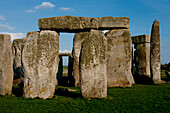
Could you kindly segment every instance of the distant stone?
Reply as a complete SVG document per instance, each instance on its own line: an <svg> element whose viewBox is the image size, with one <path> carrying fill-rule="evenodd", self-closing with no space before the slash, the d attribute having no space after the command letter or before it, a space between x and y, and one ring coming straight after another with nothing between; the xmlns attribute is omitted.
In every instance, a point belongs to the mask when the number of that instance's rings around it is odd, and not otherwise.
<svg viewBox="0 0 170 113"><path fill-rule="evenodd" d="M80 64L79 60L82 47L82 44L85 38L87 38L89 34L89 32L79 32L81 33L76 33L74 37L73 44L73 59L74 57L73 66L73 73L75 81L75 87L80 87L80 78L79 75L80 77L79 73L80 75L79 70L80 72L79 67L79 62Z"/></svg>
<svg viewBox="0 0 170 113"><path fill-rule="evenodd" d="M150 35L145 35L147 34L143 35L134 36L130 37L132 38L132 43L135 44L146 43L150 43Z"/></svg>
<svg viewBox="0 0 170 113"><path fill-rule="evenodd" d="M81 93L83 97L88 98L103 98L107 97L107 73L106 60L107 44L107 40L102 31L96 30L92 30L88 33L89 34L84 36L88 38L85 38L82 46L80 67L81 67L80 73L81 81ZM82 36L81 38L83 38Z"/></svg>
<svg viewBox="0 0 170 113"><path fill-rule="evenodd" d="M46 31L36 32L31 32L27 33L27 37L26 37L24 46L23 51L22 60L24 71L24 97L27 98L34 98L38 97L43 99L52 98L54 94L56 82L56 75L58 70L58 66L59 58L58 60L59 46L59 34L57 33L58 32L45 30Z"/></svg>
<svg viewBox="0 0 170 113"><path fill-rule="evenodd" d="M140 75L141 76L146 75L150 78L151 78L150 69L150 48L149 43L142 43L138 44L135 44L134 48L136 49L134 53L134 57L136 70L136 73Z"/></svg>
<svg viewBox="0 0 170 113"><path fill-rule="evenodd" d="M107 49L107 85L109 87L131 87L134 82L134 80L132 76L131 69L132 51L132 41L130 35L130 31L125 29L120 29L122 30L112 30L106 33L105 36L106 34L108 48Z"/></svg>
<svg viewBox="0 0 170 113"><path fill-rule="evenodd" d="M11 94L12 92L13 75L13 71L12 58L12 52L11 39L10 35L4 34L0 34L0 95L2 95Z"/></svg>
<svg viewBox="0 0 170 113"><path fill-rule="evenodd" d="M13 65L14 75L14 79L20 79L18 78L23 77L22 65L21 60L22 56L22 52L25 40L26 39L14 39L13 42L12 47L13 61Z"/></svg>
<svg viewBox="0 0 170 113"><path fill-rule="evenodd" d="M170 78L170 71L165 71L166 76L169 78Z"/></svg>
<svg viewBox="0 0 170 113"><path fill-rule="evenodd" d="M155 84L159 84L161 83L160 70L160 25L158 21L156 19L153 23L152 27L151 36L151 42L150 44L151 48L150 52L151 58L151 73L152 79L154 83Z"/></svg>
<svg viewBox="0 0 170 113"><path fill-rule="evenodd" d="M89 29L111 29L120 28L124 28L128 29L130 24L130 19L127 17L120 17L116 18L112 17L105 17L101 18L93 17L78 17L72 16L68 15L70 16L61 16L57 17L43 18L38 20L39 29L42 30L55 30L59 32L74 32L85 31Z"/></svg>

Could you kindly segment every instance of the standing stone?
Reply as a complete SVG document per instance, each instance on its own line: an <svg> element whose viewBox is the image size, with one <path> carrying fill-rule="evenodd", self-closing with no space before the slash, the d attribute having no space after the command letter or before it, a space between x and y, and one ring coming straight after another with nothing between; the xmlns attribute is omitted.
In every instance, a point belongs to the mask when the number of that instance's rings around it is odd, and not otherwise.
<svg viewBox="0 0 170 113"><path fill-rule="evenodd" d="M11 39L10 35L4 34L0 34L0 95L4 95L13 93L12 92L12 89L13 75L12 57L12 52Z"/></svg>
<svg viewBox="0 0 170 113"><path fill-rule="evenodd" d="M73 59L74 57L73 66L73 73L75 81L75 87L80 87L80 80L79 75L80 77L79 73L80 69L79 71L79 61L80 53L82 48L82 44L85 38L87 38L89 34L88 32L79 32L81 33L76 33L74 37L73 44Z"/></svg>
<svg viewBox="0 0 170 113"><path fill-rule="evenodd" d="M151 47L150 53L151 57L151 76L154 83L155 84L159 84L161 83L160 70L160 25L158 21L156 19L153 23L152 27L151 36L151 41L150 45Z"/></svg>
<svg viewBox="0 0 170 113"><path fill-rule="evenodd" d="M131 37L132 39L132 43L134 44L135 52L134 57L136 70L136 74L140 75L141 76L145 76L151 78L150 71L150 45L149 47L150 39L150 35L140 35Z"/></svg>
<svg viewBox="0 0 170 113"><path fill-rule="evenodd" d="M132 51L132 41L130 35L130 31L127 29L123 29L119 30L112 30L106 33L107 42L108 46L107 51L108 53L107 58L107 86L110 87L131 87L134 82L134 80L132 76L131 69Z"/></svg>
<svg viewBox="0 0 170 113"><path fill-rule="evenodd" d="M81 63L80 61L81 67L80 75L81 77L81 93L83 97L90 98L90 97L95 98L103 98L107 97L107 75L106 60L107 44L107 40L102 31L96 30L91 30L88 34L84 41L82 46L81 57Z"/></svg>
<svg viewBox="0 0 170 113"><path fill-rule="evenodd" d="M61 55L59 55L59 63L57 77L57 84L55 85L62 85L61 81L63 73L63 59Z"/></svg>
<svg viewBox="0 0 170 113"><path fill-rule="evenodd" d="M13 60L13 64L14 76L14 80L16 78L20 78L22 75L23 77L22 66L21 60L22 56L22 52L25 40L26 39L16 39L13 41L12 48Z"/></svg>
<svg viewBox="0 0 170 113"><path fill-rule="evenodd" d="M58 70L58 66L59 58L58 60L59 44L59 35L57 32L53 31L45 30L46 31L36 32L31 32L27 33L27 35L23 50L22 60L24 71L24 97L27 98L34 98L38 97L43 99L52 98L54 94L56 81L56 75Z"/></svg>
<svg viewBox="0 0 170 113"><path fill-rule="evenodd" d="M135 61L136 73L140 75L141 76L146 76L150 78L151 78L150 71L150 48L149 43L143 43L139 44L135 44L135 47L133 48L137 49L135 51Z"/></svg>

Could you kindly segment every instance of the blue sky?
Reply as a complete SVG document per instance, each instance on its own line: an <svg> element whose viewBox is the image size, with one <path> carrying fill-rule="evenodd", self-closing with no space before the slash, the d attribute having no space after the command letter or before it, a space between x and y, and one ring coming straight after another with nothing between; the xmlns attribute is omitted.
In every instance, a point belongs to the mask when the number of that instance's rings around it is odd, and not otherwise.
<svg viewBox="0 0 170 113"><path fill-rule="evenodd" d="M131 22L130 25L131 35L150 34L153 21L156 19L160 22L161 28L161 62L166 63L170 62L170 39L169 41L170 33L169 27L170 25L170 0L0 0L0 33L7 33L12 35L12 39L25 37L26 33L32 31L38 31L38 19L41 18L59 16L71 15L75 16L96 17L112 16L115 17L130 17ZM62 33L60 37L60 52L67 52L71 51L73 36L74 38L74 34Z"/></svg>

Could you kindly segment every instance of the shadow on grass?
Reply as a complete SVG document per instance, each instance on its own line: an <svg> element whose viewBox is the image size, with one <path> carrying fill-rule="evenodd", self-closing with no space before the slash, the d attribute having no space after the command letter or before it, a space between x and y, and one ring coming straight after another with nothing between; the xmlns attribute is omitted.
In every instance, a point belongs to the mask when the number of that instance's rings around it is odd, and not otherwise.
<svg viewBox="0 0 170 113"><path fill-rule="evenodd" d="M13 94L17 97L22 97L23 95L23 87L12 87L12 94Z"/></svg>
<svg viewBox="0 0 170 113"><path fill-rule="evenodd" d="M82 95L81 94L76 92L72 92L65 88L57 88L59 89L55 90L55 95L64 96L74 98L82 97Z"/></svg>
<svg viewBox="0 0 170 113"><path fill-rule="evenodd" d="M133 75L135 82L135 84L141 84L148 85L152 85L153 84L153 80L149 77L147 75L143 75L135 74Z"/></svg>

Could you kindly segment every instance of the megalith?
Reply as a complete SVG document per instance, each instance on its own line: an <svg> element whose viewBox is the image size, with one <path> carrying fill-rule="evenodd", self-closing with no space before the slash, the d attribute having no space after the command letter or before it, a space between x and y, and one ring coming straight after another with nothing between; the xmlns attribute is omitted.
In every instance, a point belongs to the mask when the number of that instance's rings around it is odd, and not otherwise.
<svg viewBox="0 0 170 113"><path fill-rule="evenodd" d="M156 19L153 23L152 27L151 36L151 40L150 47L151 45L150 53L151 57L150 55L151 69L151 76L154 83L155 84L159 84L161 83L160 70L160 25L158 21Z"/></svg>
<svg viewBox="0 0 170 113"><path fill-rule="evenodd" d="M21 59L22 57L22 52L25 40L25 38L21 39L14 39L13 42L12 47L13 61L13 65L14 75L14 79L17 78L15 79L22 77L23 76L22 67Z"/></svg>
<svg viewBox="0 0 170 113"><path fill-rule="evenodd" d="M135 50L134 55L135 64L136 70L136 74L140 75L141 76L146 76L150 78L151 78L150 69L150 45L149 47L150 39L150 35L141 35L137 36L133 36L132 38L132 42L134 45Z"/></svg>
<svg viewBox="0 0 170 113"><path fill-rule="evenodd" d="M83 43L80 57L80 70L81 92L82 96L86 98L103 98L107 97L107 69L106 60L107 44L107 40L102 31L96 30L91 30L85 37L87 36L87 38L85 38Z"/></svg>
<svg viewBox="0 0 170 113"><path fill-rule="evenodd" d="M111 29L118 29L123 28L128 29L130 25L130 18L126 17L117 17L117 18L109 16L110 17L104 17L100 18L94 17L77 17L69 15L67 16L52 17L46 18L42 18L38 20L39 29L42 30L51 30L51 29L55 30L59 32L83 32L87 30L94 29L98 30L98 29L102 30Z"/></svg>
<svg viewBox="0 0 170 113"><path fill-rule="evenodd" d="M134 82L134 80L131 71L132 50L132 42L130 34L130 31L127 29L120 29L118 30L111 30L109 31L105 34L107 39L107 75L107 86L110 87L131 87Z"/></svg>
<svg viewBox="0 0 170 113"><path fill-rule="evenodd" d="M75 87L80 87L80 83L79 72L79 63L80 53L82 48L82 44L84 40L84 39L88 37L89 32L79 32L81 33L76 33L73 40L73 51L72 52L74 61L73 62L73 72L75 83Z"/></svg>
<svg viewBox="0 0 170 113"><path fill-rule="evenodd" d="M4 95L13 93L12 92L12 89L13 75L12 57L12 52L11 39L10 35L4 34L0 34L0 95Z"/></svg>
<svg viewBox="0 0 170 113"><path fill-rule="evenodd" d="M38 97L43 99L52 98L54 94L56 82L56 75L58 70L58 66L59 58L58 60L59 46L59 34L56 32L54 31L44 30L40 32L31 32L27 33L27 38L26 36L24 47L23 49L22 60L24 71L24 97L27 98L34 98Z"/></svg>

